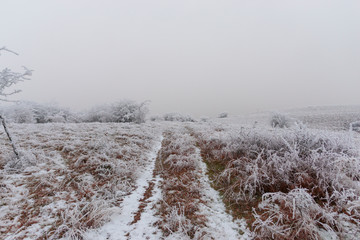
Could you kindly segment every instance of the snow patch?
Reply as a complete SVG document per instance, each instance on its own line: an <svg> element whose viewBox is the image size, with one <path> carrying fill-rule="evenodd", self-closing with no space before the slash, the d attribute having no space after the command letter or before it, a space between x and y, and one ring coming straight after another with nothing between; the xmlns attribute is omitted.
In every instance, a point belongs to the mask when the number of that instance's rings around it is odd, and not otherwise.
<svg viewBox="0 0 360 240"><path fill-rule="evenodd" d="M161 197L161 190L159 187L159 183L161 179L158 175L155 179L155 185L153 190L153 194L148 200L149 204L145 207L144 211L141 215L141 219L136 223L133 225L133 229L130 233L129 235L129 239L139 239L156 240L161 238L161 231L155 227L154 226L154 225L160 218L156 216L156 205L159 200Z"/></svg>

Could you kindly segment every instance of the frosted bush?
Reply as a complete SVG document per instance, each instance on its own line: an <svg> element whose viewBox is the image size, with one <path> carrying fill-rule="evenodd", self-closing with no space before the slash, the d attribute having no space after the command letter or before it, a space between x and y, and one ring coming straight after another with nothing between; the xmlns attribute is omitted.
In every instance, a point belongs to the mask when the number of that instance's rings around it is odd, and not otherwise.
<svg viewBox="0 0 360 240"><path fill-rule="evenodd" d="M12 159L8 160L6 165L5 166L5 170L10 171L8 172L15 171L20 171L28 167L36 165L38 162L35 155L30 151L21 150L20 149L19 154L20 159L14 158L10 158Z"/></svg>
<svg viewBox="0 0 360 240"><path fill-rule="evenodd" d="M72 112L66 109L53 105L40 104L32 102L20 102L14 105L2 109L1 113L7 118L9 122L20 123L50 123L48 122L65 123L90 122L130 122L141 123L145 122L146 115L148 112L148 102L137 103L132 101L122 101L92 108L90 111L81 114Z"/></svg>
<svg viewBox="0 0 360 240"><path fill-rule="evenodd" d="M3 113L6 117L9 122L20 123L39 123L60 122L78 122L79 118L73 113L66 109L53 105L40 104L32 102L19 102L3 109Z"/></svg>
<svg viewBox="0 0 360 240"><path fill-rule="evenodd" d="M222 180L232 184L241 192L243 196L252 197L255 193L259 193L267 191L286 191L290 190L296 186L309 188L315 195L324 196L327 192L351 187L348 183L360 178L360 171L358 167L360 162L359 157L355 157L357 151L350 146L347 146L345 141L341 143L337 139L330 136L323 136L320 134L313 134L308 130L294 130L271 135L254 133L254 132L245 133L239 138L230 140L228 144L223 148L222 152L214 152L215 154L226 157L229 159L224 170L220 176ZM356 167L350 169L351 165ZM236 178L235 183L233 178Z"/></svg>
<svg viewBox="0 0 360 240"><path fill-rule="evenodd" d="M360 121L357 121L350 123L350 131L353 131L360 132Z"/></svg>
<svg viewBox="0 0 360 240"><path fill-rule="evenodd" d="M118 122L125 123L127 122L144 123L145 119L148 112L148 102L137 103L133 101L121 101L109 105L105 105L94 108L84 115L84 120L87 122Z"/></svg>
<svg viewBox="0 0 360 240"><path fill-rule="evenodd" d="M226 112L222 112L224 113L220 113L218 116L218 118L227 118L228 117L228 113Z"/></svg>
<svg viewBox="0 0 360 240"><path fill-rule="evenodd" d="M166 113L168 114L164 114L163 118L165 121L169 121L186 122L195 122L195 119L188 115L184 115L179 113Z"/></svg>
<svg viewBox="0 0 360 240"><path fill-rule="evenodd" d="M254 215L256 222L253 226L260 239L320 239L321 231L334 236L344 236L360 226L359 206L360 186L360 159L358 147L348 134L313 130L300 126L290 129L235 129L228 127L214 134L214 130L217 126L210 127L204 127L198 136L203 155L213 172L216 185L224 195L224 200L231 205L245 205L253 206L255 210ZM295 211L294 220L289 212L293 199L296 199L299 209ZM259 199L262 195L262 202L259 206Z"/></svg>
<svg viewBox="0 0 360 240"><path fill-rule="evenodd" d="M150 121L154 121L152 122L157 121L162 121L163 119L161 116L155 115L150 117Z"/></svg>
<svg viewBox="0 0 360 240"><path fill-rule="evenodd" d="M205 116L201 116L203 117L200 117L200 121L203 122L208 122L209 121L209 117Z"/></svg>
<svg viewBox="0 0 360 240"><path fill-rule="evenodd" d="M278 192L274 193L266 193L262 196L262 200L259 205L259 209L263 214L258 214L254 211L255 220L253 224L254 228L254 231L258 233L258 238L265 239L319 239L319 233L321 229L324 229L334 237L336 237L336 234L333 229L341 229L336 218L336 213L325 207L322 207L314 201L313 197L304 189L295 189L287 193Z"/></svg>
<svg viewBox="0 0 360 240"><path fill-rule="evenodd" d="M290 119L286 116L282 114L278 113L275 113L271 118L270 123L273 128L277 127L282 128L291 126L290 125Z"/></svg>

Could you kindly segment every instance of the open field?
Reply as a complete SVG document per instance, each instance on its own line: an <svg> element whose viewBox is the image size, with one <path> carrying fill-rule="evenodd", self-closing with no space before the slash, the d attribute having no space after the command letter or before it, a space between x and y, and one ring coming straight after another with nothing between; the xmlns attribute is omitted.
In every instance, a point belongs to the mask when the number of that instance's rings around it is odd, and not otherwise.
<svg viewBox="0 0 360 240"><path fill-rule="evenodd" d="M329 119L325 128L323 120L317 120L319 114L304 124L293 124L287 128L272 128L265 115L256 115L246 118L211 119L206 122L154 122L142 124L90 123L8 124L20 150L21 162L14 160L4 132L0 132L0 239L206 239L360 239L360 147L358 133L338 128L349 115L331 120L331 115L323 113ZM303 113L293 114L298 119L311 118Z"/></svg>

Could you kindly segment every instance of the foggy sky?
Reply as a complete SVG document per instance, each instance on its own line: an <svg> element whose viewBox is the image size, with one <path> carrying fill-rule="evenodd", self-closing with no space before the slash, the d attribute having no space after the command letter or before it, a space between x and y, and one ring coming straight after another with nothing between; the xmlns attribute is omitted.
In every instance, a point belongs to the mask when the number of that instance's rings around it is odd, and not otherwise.
<svg viewBox="0 0 360 240"><path fill-rule="evenodd" d="M0 44L20 53L20 55L2 54L0 58L0 70L9 65L15 69L23 65L35 70L32 80L17 86L24 91L15 98L39 102L56 102L64 106L80 109L123 99L130 99L138 101L151 100L151 113L182 112L199 116L206 115L211 116L225 111L235 114L264 110L321 105L347 105L360 104L360 1L356 0L248 0L224 1L214 0L126 0L97 0L59 0L55 1L43 0L2 0L0 7Z"/></svg>

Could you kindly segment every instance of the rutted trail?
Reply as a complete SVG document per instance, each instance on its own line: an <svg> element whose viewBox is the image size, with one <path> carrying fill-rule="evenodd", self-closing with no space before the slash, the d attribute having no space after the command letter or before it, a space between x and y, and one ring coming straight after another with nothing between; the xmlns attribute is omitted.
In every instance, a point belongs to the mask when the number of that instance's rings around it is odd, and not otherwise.
<svg viewBox="0 0 360 240"><path fill-rule="evenodd" d="M170 125L153 127L143 134L141 128L136 126L136 135L132 135L127 128L120 126L115 126L104 131L97 125L84 125L93 131L97 131L102 138L89 139L82 136L77 139L76 146L72 142L71 148L61 141L56 141L56 145L45 142L47 148L52 145L54 153L60 154L58 159L62 164L62 171L58 170L60 176L54 180L58 181L60 186L74 184L74 189L66 188L69 194L78 193L81 201L87 200L84 205L77 205L73 202L68 203L64 199L57 211L52 205L44 204L47 209L54 209L54 213L61 212L65 209L68 218L66 224L54 222L53 232L54 239L119 240L140 240L147 239L162 240L199 239L203 240L218 239L248 239L246 228L237 222L232 222L232 217L225 212L225 208L218 193L211 187L206 172L207 167L201 157L196 138L192 134L191 130L183 125ZM103 220L95 225L93 221L99 221L99 213L103 214ZM60 177L63 172L68 173L67 181ZM64 136L73 129L61 129ZM92 204L101 196L101 205ZM52 191L49 184L43 190ZM43 176L50 176L48 172L41 172ZM52 157L48 159L53 161L55 166L56 159ZM81 195L93 191L93 195ZM33 230L41 237L42 232ZM50 203L52 194L47 194ZM26 225L23 230L32 230ZM67 209L68 205L77 209ZM101 183L106 187L100 189ZM48 177L49 181L54 179Z"/></svg>
<svg viewBox="0 0 360 240"><path fill-rule="evenodd" d="M226 213L224 205L220 198L219 194L210 186L210 182L206 174L206 166L201 157L200 150L196 146L196 140L187 128L182 127L169 129L164 132L164 139L162 147L159 153L159 161L161 164L160 176L164 179L160 186L162 193L159 214L160 212L161 219L158 226L163 232L165 239L250 239L250 234L245 225L245 222L237 221L236 223L232 221L232 216Z"/></svg>
<svg viewBox="0 0 360 240"><path fill-rule="evenodd" d="M161 146L157 146L156 151L152 152L158 154L158 162L157 166L153 165L152 176L151 180L147 177L141 178L147 182L147 188L141 181L142 198L137 198L137 211L127 210L128 215L127 222L128 222L125 234L118 235L118 238L110 236L108 239L122 239L123 235L128 240L155 239L249 239L249 234L246 229L245 222L240 222L234 223L231 216L225 212L225 207L218 193L210 186L210 182L206 174L206 166L201 157L199 148L195 147L196 141L189 133L187 129L181 128L179 129L168 129L164 134L165 138ZM238 232L246 232L242 237ZM150 175L150 169L145 172ZM130 223L130 217L134 218ZM191 181L187 182L190 177ZM169 198L176 201L169 200Z"/></svg>
<svg viewBox="0 0 360 240"><path fill-rule="evenodd" d="M183 123L172 123L163 122L147 124L84 123L74 124L15 125L14 134L19 140L22 156L21 164L15 170L10 165L15 159L10 156L7 144L0 145L0 239L125 240L218 240L281 239L359 239L360 213L359 189L360 169L360 155L356 133L324 131L300 127L285 129L246 128L213 122ZM2 134L0 144L6 140Z"/></svg>
<svg viewBox="0 0 360 240"><path fill-rule="evenodd" d="M134 230L135 227L134 222L135 217L141 207L141 200L146 192L149 185L153 179L153 174L155 166L155 162L157 157L158 152L161 147L162 138L161 136L158 142L149 156L150 164L147 165L143 170L139 172L139 177L136 183L137 188L129 195L125 197L121 205L121 212L113 216L110 222L107 223L99 229L95 231L91 231L85 235L90 239L96 239L119 240L128 239L130 232Z"/></svg>
<svg viewBox="0 0 360 240"><path fill-rule="evenodd" d="M86 236L90 239L125 240L156 239L249 239L249 235L243 222L233 222L231 216L227 213L218 193L210 186L210 182L206 174L206 166L202 159L194 137L190 134L188 129L182 127L166 129L149 157L152 161L141 172L136 184L138 188L123 199L121 211L102 227L95 231L89 232ZM240 232L246 233L241 236Z"/></svg>

